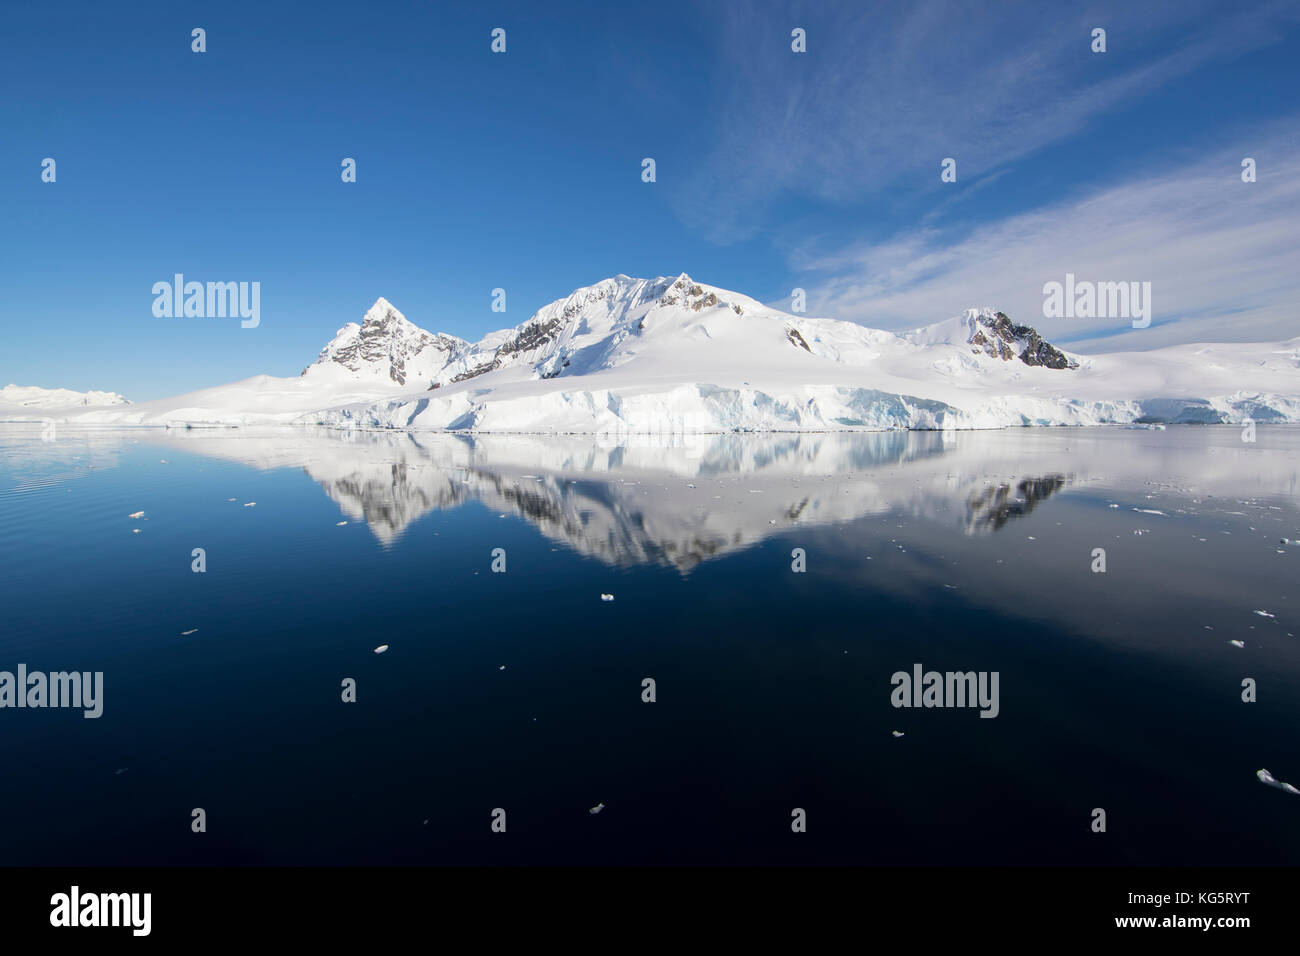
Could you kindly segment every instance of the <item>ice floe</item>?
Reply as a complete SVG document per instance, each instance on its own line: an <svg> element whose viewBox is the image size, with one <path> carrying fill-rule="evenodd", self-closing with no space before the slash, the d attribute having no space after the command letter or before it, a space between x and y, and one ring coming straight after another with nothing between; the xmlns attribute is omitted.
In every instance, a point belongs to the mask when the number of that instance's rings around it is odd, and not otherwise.
<svg viewBox="0 0 1300 956"><path fill-rule="evenodd" d="M1279 781L1270 773L1265 769L1260 769L1257 773L1257 777L1261 782L1285 791L1292 794L1300 794L1300 790L1288 783Z"/></svg>

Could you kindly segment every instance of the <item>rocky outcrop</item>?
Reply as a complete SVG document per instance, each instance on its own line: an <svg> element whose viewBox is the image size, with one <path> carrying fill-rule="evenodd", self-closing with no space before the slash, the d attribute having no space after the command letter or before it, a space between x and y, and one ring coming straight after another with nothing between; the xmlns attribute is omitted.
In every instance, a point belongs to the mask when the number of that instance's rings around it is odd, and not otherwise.
<svg viewBox="0 0 1300 956"><path fill-rule="evenodd" d="M1033 327L1014 324L1005 313L998 312L990 316L981 312L974 317L974 328L968 342L972 347L973 352L986 354L1007 361L1018 359L1030 366L1040 366L1052 369L1074 369L1079 365L1059 349L1045 341Z"/></svg>
<svg viewBox="0 0 1300 956"><path fill-rule="evenodd" d="M352 372L366 371L386 376L397 385L407 385L411 367L417 363L423 368L443 366L468 343L452 336L429 333L410 322L385 299L380 298L365 315L361 324L350 323L339 330L334 339L323 349L315 363L303 372L304 377L316 367L336 365Z"/></svg>
<svg viewBox="0 0 1300 956"><path fill-rule="evenodd" d="M792 327L786 329L786 334L788 339L792 344L805 350L811 353L811 349L806 341L797 329Z"/></svg>

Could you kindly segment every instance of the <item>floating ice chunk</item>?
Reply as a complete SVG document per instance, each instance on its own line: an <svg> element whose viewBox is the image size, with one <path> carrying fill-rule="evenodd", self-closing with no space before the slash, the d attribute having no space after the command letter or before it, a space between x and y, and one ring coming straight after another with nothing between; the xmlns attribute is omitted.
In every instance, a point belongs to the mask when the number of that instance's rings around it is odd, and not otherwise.
<svg viewBox="0 0 1300 956"><path fill-rule="evenodd" d="M599 813L605 808L605 804L602 801L595 806L589 809L589 813L594 815Z"/></svg>
<svg viewBox="0 0 1300 956"><path fill-rule="evenodd" d="M233 498L227 498L228 502L234 502L238 499L231 497Z"/></svg>
<svg viewBox="0 0 1300 956"><path fill-rule="evenodd" d="M1136 512L1161 516L1167 516L1163 511L1152 509L1145 509L1133 508L1132 510Z"/></svg>
<svg viewBox="0 0 1300 956"><path fill-rule="evenodd" d="M1288 783L1279 781L1270 773L1265 769L1260 769L1257 773L1257 777L1261 782L1293 794L1300 794L1300 790Z"/></svg>
<svg viewBox="0 0 1300 956"><path fill-rule="evenodd" d="M248 502L242 506L247 508L256 506L257 502Z"/></svg>
<svg viewBox="0 0 1300 956"><path fill-rule="evenodd" d="M347 525L349 523L346 521L340 521L336 523L336 526L339 527Z"/></svg>
<svg viewBox="0 0 1300 956"><path fill-rule="evenodd" d="M1244 648L1245 645L1243 641L1239 640L1230 640L1229 643L1234 646L1240 648Z"/></svg>
<svg viewBox="0 0 1300 956"><path fill-rule="evenodd" d="M131 529L133 534L137 534L141 533L142 529L138 528Z"/></svg>
<svg viewBox="0 0 1300 956"><path fill-rule="evenodd" d="M169 462L165 459L160 459L160 463L163 464L168 464Z"/></svg>
<svg viewBox="0 0 1300 956"><path fill-rule="evenodd" d="M1108 507L1113 509L1117 509L1121 506L1115 503L1112 503L1108 505Z"/></svg>
<svg viewBox="0 0 1300 956"><path fill-rule="evenodd" d="M386 652L389 648L389 644L382 644L374 649L374 654L382 654Z"/></svg>
<svg viewBox="0 0 1300 956"><path fill-rule="evenodd" d="M904 732L896 731L892 731L892 737L899 738L904 736Z"/></svg>
<svg viewBox="0 0 1300 956"><path fill-rule="evenodd" d="M1262 610L1254 610L1253 613L1259 616L1269 618L1273 618L1276 616L1269 612Z"/></svg>
<svg viewBox="0 0 1300 956"><path fill-rule="evenodd" d="M615 600L614 595L607 593L601 593L600 597L602 601L607 602L611 602Z"/></svg>
<svg viewBox="0 0 1300 956"><path fill-rule="evenodd" d="M499 671L503 671L506 669L505 665L501 665L499 668Z"/></svg>
<svg viewBox="0 0 1300 956"><path fill-rule="evenodd" d="M128 518L133 519L139 519L145 516L145 511L138 511L128 515Z"/></svg>
<svg viewBox="0 0 1300 956"><path fill-rule="evenodd" d="M198 628L187 630L181 633L181 636L188 636L197 633Z"/></svg>

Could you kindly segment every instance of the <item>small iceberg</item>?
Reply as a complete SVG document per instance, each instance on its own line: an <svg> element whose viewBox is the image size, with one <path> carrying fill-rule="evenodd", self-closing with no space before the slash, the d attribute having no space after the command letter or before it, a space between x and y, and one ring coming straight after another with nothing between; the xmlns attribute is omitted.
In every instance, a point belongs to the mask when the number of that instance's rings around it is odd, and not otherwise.
<svg viewBox="0 0 1300 956"><path fill-rule="evenodd" d="M374 649L374 654L383 654L388 650L390 645L386 644L382 644Z"/></svg>
<svg viewBox="0 0 1300 956"><path fill-rule="evenodd" d="M336 523L336 527L340 527L345 526L349 523L346 521L340 521Z"/></svg>
<svg viewBox="0 0 1300 956"><path fill-rule="evenodd" d="M611 602L615 600L614 594L605 593L601 593L600 598L603 602Z"/></svg>
<svg viewBox="0 0 1300 956"><path fill-rule="evenodd" d="M245 508L252 507L256 506L257 502L248 502L243 505Z"/></svg>
<svg viewBox="0 0 1300 956"><path fill-rule="evenodd" d="M904 732L896 731L896 730L891 732L893 737L900 738L904 736Z"/></svg>
<svg viewBox="0 0 1300 956"><path fill-rule="evenodd" d="M189 636L195 633L199 630L195 628L193 629L187 630L181 633L181 636Z"/></svg>
<svg viewBox="0 0 1300 956"><path fill-rule="evenodd" d="M595 806L589 809L589 813L594 815L599 813L605 808L605 804L602 801Z"/></svg>
<svg viewBox="0 0 1300 956"><path fill-rule="evenodd" d="M1240 640L1230 640L1229 643L1233 646L1240 648L1244 648L1245 646L1244 642Z"/></svg>
<svg viewBox="0 0 1300 956"><path fill-rule="evenodd" d="M128 518L133 519L139 519L144 517L145 513L144 511L138 511L128 515Z"/></svg>
<svg viewBox="0 0 1300 956"><path fill-rule="evenodd" d="M1276 780L1266 769L1260 769L1257 773L1257 778L1263 783L1283 790L1292 794L1300 794L1300 790L1290 784Z"/></svg>

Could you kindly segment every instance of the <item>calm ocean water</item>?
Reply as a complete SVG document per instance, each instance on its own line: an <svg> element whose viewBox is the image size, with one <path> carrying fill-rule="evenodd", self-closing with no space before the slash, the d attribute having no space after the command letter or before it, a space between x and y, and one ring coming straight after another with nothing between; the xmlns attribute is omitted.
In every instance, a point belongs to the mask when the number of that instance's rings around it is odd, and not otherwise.
<svg viewBox="0 0 1300 956"><path fill-rule="evenodd" d="M1293 863L1300 858L1300 797L1259 782L1258 769L1300 785L1300 549L1281 540L1300 538L1300 429L1261 427L1253 444L1235 428L1037 429L986 433L704 437L674 441L235 430L61 431L48 443L37 426L0 427L0 670L103 672L102 717L86 720L77 709L0 708L2 861L7 864L292 863L1080 864ZM996 718L969 707L895 708L891 676L917 667L999 675ZM192 832L193 809L205 810L206 833ZM791 832L794 809L805 811L807 832ZM493 809L505 810L506 833L493 833ZM1105 810L1106 832L1093 832L1094 809ZM342 701L344 680L355 680L356 702Z"/></svg>

